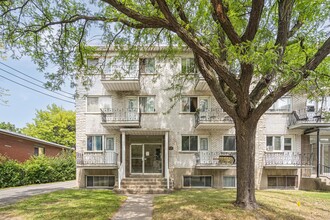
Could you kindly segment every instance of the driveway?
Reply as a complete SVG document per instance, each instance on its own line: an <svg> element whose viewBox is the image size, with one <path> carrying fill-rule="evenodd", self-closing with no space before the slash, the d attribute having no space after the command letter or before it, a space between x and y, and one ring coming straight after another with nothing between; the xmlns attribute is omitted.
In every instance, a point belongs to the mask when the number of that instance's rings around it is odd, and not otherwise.
<svg viewBox="0 0 330 220"><path fill-rule="evenodd" d="M17 201L27 197L40 194L47 193L59 190L69 189L75 187L76 185L76 180L71 181L61 182L42 184L32 185L26 186L14 187L6 189L0 189L0 207L3 206L13 203L17 202Z"/></svg>

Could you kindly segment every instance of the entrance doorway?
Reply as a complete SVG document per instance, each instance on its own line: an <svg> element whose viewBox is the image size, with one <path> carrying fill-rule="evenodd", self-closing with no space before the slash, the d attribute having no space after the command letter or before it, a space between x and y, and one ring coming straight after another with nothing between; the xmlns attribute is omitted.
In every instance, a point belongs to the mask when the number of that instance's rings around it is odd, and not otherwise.
<svg viewBox="0 0 330 220"><path fill-rule="evenodd" d="M147 143L149 144L131 144L130 147L131 166L130 166L132 175L133 174L161 174L162 172L162 144L153 144Z"/></svg>

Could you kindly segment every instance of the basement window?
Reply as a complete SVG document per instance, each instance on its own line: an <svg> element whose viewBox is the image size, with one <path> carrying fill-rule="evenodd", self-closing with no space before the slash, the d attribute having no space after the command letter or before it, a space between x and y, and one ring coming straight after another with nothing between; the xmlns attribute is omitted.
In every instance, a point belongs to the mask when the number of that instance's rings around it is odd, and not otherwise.
<svg viewBox="0 0 330 220"><path fill-rule="evenodd" d="M197 188L212 187L212 177L210 176L184 176L183 179L183 187L188 188Z"/></svg>
<svg viewBox="0 0 330 220"><path fill-rule="evenodd" d="M268 176L268 188L271 189L293 189L297 187L297 177L295 176Z"/></svg>
<svg viewBox="0 0 330 220"><path fill-rule="evenodd" d="M115 184L115 176L86 176L86 187L89 188L113 188Z"/></svg>

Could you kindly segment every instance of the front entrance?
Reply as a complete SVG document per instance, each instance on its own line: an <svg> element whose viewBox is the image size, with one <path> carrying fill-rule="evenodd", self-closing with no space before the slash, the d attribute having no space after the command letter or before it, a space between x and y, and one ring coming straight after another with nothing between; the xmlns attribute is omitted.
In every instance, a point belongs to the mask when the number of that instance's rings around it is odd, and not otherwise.
<svg viewBox="0 0 330 220"><path fill-rule="evenodd" d="M147 143L149 144L131 144L130 146L131 170L131 174L158 174L162 173L162 144L153 144Z"/></svg>

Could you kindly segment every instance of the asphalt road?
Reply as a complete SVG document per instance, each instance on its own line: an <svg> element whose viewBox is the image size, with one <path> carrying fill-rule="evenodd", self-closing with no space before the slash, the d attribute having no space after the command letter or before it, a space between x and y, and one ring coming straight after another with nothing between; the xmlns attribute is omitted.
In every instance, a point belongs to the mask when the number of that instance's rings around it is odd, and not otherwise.
<svg viewBox="0 0 330 220"><path fill-rule="evenodd" d="M24 198L35 195L52 192L54 191L68 189L72 188L76 186L76 181L74 180L72 181L60 182L44 184L31 185L27 186L14 187L2 189L0 189L0 207L3 206L14 203Z"/></svg>

